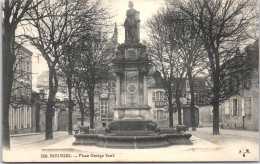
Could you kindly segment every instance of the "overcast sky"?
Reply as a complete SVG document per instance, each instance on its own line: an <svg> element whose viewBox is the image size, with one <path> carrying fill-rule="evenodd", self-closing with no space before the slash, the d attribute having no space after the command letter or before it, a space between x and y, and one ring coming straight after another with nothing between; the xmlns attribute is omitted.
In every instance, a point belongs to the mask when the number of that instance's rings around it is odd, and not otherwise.
<svg viewBox="0 0 260 164"><path fill-rule="evenodd" d="M163 3L163 0L133 0L134 8L135 9L140 12L140 18L141 22L140 23L141 27L140 32L141 32L140 37L142 43L142 39L143 41L145 37L144 28L144 24L148 18L150 18L157 10ZM126 17L126 12L129 8L128 6L129 0L107 0L111 9L111 13L115 16L112 20L117 23L119 40L119 43L123 43L125 38L124 29L123 24ZM33 90L37 91L36 86L37 81L37 77L44 71L48 71L48 68L46 63L42 56L39 55L40 53L32 47L26 47L34 53L33 57L32 58L33 86Z"/></svg>

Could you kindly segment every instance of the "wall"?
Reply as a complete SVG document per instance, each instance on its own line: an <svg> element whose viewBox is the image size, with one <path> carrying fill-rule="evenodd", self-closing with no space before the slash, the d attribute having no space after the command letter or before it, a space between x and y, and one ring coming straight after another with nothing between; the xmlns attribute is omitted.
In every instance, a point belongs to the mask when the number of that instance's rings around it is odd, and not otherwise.
<svg viewBox="0 0 260 164"><path fill-rule="evenodd" d="M212 114L213 107L210 105L206 105L208 106L203 106L199 107L199 126L206 127L210 127L208 126L212 127L213 123L212 125L213 121L213 112Z"/></svg>
<svg viewBox="0 0 260 164"><path fill-rule="evenodd" d="M223 128L229 128L233 129L237 128L242 129L243 127L243 121L244 123L244 128L250 130L258 130L259 104L259 81L258 68L251 72L251 85L250 89L244 89L244 94L242 94L240 89L240 93L236 95L234 95L230 98L220 105L220 113L222 116L222 120L220 123L220 127ZM244 121L243 119L243 112L242 108L245 106L242 106L242 98L251 98L251 114L249 114L245 111ZM227 109L225 112L225 103L231 103L233 99L237 99L238 101L238 116L233 116L232 112L232 108L230 104L228 112Z"/></svg>

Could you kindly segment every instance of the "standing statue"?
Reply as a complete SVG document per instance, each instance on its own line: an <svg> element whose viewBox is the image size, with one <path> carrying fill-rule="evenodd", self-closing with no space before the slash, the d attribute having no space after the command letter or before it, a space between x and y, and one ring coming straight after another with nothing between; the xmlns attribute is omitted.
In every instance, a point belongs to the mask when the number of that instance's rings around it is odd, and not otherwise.
<svg viewBox="0 0 260 164"><path fill-rule="evenodd" d="M133 5L134 6L132 1L129 1L129 5L130 9L127 10L126 14L127 18L126 18L124 23L125 31L125 40L128 41L139 41L139 28L138 30L139 24L139 12L134 9L133 10Z"/></svg>

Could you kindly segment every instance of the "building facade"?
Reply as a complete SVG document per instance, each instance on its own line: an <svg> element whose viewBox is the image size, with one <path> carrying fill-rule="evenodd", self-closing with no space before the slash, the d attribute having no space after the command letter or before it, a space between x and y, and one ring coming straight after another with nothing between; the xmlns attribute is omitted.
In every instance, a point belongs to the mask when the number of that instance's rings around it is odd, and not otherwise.
<svg viewBox="0 0 260 164"><path fill-rule="evenodd" d="M238 50L237 54L230 60L234 64L238 64L240 67L234 67L228 71L228 76L230 79L230 86L237 91L235 95L234 93L231 97L220 104L220 128L228 128L237 129L235 128L254 130L258 130L259 108L259 39L251 45L245 48L245 52L240 54Z"/></svg>
<svg viewBox="0 0 260 164"><path fill-rule="evenodd" d="M53 126L52 124L53 131L67 131L68 127L68 90L66 82L65 76L62 71L57 71L56 74L57 74L58 84L59 84L55 98L54 115L52 120ZM38 126L40 127L40 131L45 131L45 117L47 98L48 100L49 88L48 82L49 80L49 72L45 70L37 79L37 88L39 92L40 96L39 102L35 105L38 105L36 106L39 111L39 119L37 124L41 124ZM76 116L76 112L72 112L72 120L73 124L77 124ZM72 99L74 99L74 95L72 93Z"/></svg>
<svg viewBox="0 0 260 164"><path fill-rule="evenodd" d="M14 78L12 86L12 90L10 102L9 115L9 122L10 134L26 133L33 132L36 130L34 124L34 120L35 112L32 108L32 73L32 57L33 53L24 47L22 46L19 48L17 48L16 53L16 61L14 69Z"/></svg>

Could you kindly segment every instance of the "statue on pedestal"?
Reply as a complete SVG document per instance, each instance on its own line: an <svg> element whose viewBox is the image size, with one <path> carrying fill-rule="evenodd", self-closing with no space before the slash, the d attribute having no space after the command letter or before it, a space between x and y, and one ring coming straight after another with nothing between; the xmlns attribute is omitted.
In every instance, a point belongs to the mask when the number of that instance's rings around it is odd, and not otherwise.
<svg viewBox="0 0 260 164"><path fill-rule="evenodd" d="M134 9L133 10L133 5L134 6L132 1L129 1L129 5L130 9L127 10L126 14L127 18L126 18L124 23L125 31L125 40L126 42L131 41L138 41L139 43L139 21L140 23L139 16L139 12Z"/></svg>

